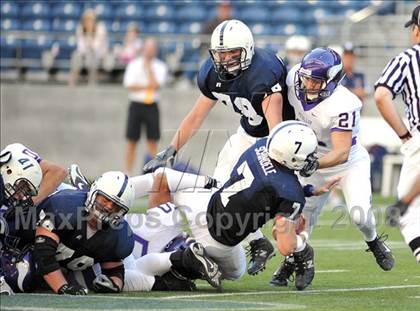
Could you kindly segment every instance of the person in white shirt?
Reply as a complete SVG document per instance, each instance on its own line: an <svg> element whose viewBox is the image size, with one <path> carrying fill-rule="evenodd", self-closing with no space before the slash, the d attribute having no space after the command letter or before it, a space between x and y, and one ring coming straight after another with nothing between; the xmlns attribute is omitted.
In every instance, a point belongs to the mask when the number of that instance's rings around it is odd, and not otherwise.
<svg viewBox="0 0 420 311"><path fill-rule="evenodd" d="M131 175L133 170L134 163L136 156L136 148L141 132L141 128L144 124L146 128L148 153L153 157L157 154L157 144L160 137L159 112L158 106L159 96L158 90L165 84L167 78L168 70L166 64L162 61L156 58L158 51L158 47L155 39L147 39L144 44L142 56L137 58L130 63L127 67L124 78L124 87L128 89L129 93L130 106L129 107L126 134L127 142L125 162L125 169L127 174Z"/></svg>

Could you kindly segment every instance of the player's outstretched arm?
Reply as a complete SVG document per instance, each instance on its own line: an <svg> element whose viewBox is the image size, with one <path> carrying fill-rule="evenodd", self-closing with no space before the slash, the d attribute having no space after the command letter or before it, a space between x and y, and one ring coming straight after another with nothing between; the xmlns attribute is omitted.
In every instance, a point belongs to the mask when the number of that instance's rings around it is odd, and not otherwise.
<svg viewBox="0 0 420 311"><path fill-rule="evenodd" d="M59 237L54 233L41 226L38 226L36 232L35 243L33 255L34 255L34 260L37 268L37 272L42 276L46 282L55 293L73 295L87 295L87 289L79 285L69 285L62 272L60 266L55 258L59 241Z"/></svg>
<svg viewBox="0 0 420 311"><path fill-rule="evenodd" d="M171 144L177 151L182 148L185 144L195 133L195 131L199 129L211 110L215 106L216 101L205 96L201 94L192 109L183 120L180 125L171 142Z"/></svg>
<svg viewBox="0 0 420 311"><path fill-rule="evenodd" d="M67 170L63 167L59 165L52 162L45 160L43 160L39 163L41 168L43 176L37 196L33 197L32 199L35 205L37 205L46 198L54 191L55 191L62 182L67 175Z"/></svg>
<svg viewBox="0 0 420 311"><path fill-rule="evenodd" d="M146 164L143 168L144 173L151 173L159 167L165 166L168 164L171 166L177 151L184 146L189 139L194 135L196 130L198 130L209 113L216 103L216 101L203 95L200 95L191 111L187 115L181 123L171 142L171 145L163 151L157 154L157 156Z"/></svg>
<svg viewBox="0 0 420 311"><path fill-rule="evenodd" d="M378 109L381 114L385 120L393 129L398 136L399 136L403 143L411 137L409 132L398 113L392 100L393 96L390 90L383 86L378 86L374 94L375 101Z"/></svg>
<svg viewBox="0 0 420 311"><path fill-rule="evenodd" d="M331 167L347 162L349 156L352 144L352 130L346 131L337 131L331 132L332 150L319 159L319 169Z"/></svg>

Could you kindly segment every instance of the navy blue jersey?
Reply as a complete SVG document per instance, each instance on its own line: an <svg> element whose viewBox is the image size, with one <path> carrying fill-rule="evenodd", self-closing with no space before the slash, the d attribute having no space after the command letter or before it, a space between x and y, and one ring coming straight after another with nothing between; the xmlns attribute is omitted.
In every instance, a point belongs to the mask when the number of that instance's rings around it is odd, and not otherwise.
<svg viewBox="0 0 420 311"><path fill-rule="evenodd" d="M301 214L305 202L304 193L297 177L292 170L286 168L271 160L268 156L266 145L267 138L262 138L243 153L233 170L230 179L212 196L207 213L207 217L210 233L214 239L223 244L233 246L239 243L250 233L255 231L277 215L281 215L293 219Z"/></svg>
<svg viewBox="0 0 420 311"><path fill-rule="evenodd" d="M42 203L43 207L43 213L41 213L41 225L59 236L60 242L57 251L56 258L62 266L72 270L82 270L96 263L119 261L130 255L134 247L134 238L131 230L127 222L123 220L120 225L116 228L109 227L96 231L93 236L87 239L87 227L88 213L85 209L85 203L87 196L86 192L75 190L63 190L51 196Z"/></svg>
<svg viewBox="0 0 420 311"><path fill-rule="evenodd" d="M221 80L216 72L211 57L201 67L197 77L197 83L202 93L207 97L219 101L228 106L232 107L234 111L241 114L241 125L248 134L254 137L260 137L267 136L269 132L268 125L263 112L262 103L265 97L279 91L283 96L283 120L289 120L294 118L293 110L287 102L287 89L285 80L287 75L287 71L283 62L273 53L262 49L256 48L250 67L242 71L241 76L236 79L230 80Z"/></svg>

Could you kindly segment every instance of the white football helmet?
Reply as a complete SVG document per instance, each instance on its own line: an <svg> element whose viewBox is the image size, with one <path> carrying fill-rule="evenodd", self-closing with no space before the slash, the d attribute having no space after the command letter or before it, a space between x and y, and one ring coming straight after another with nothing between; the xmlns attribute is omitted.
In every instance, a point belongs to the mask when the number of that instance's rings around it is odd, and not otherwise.
<svg viewBox="0 0 420 311"><path fill-rule="evenodd" d="M33 206L32 197L38 195L38 190L42 180L42 171L40 166L35 159L23 153L11 151L6 149L1 152L0 157L0 167L1 177L3 178L5 190L5 197L9 206L14 207L19 206L25 208Z"/></svg>
<svg viewBox="0 0 420 311"><path fill-rule="evenodd" d="M272 129L267 140L267 145L266 145L269 157L287 168L294 170L301 170L306 163L308 156L313 155L316 151L318 143L315 133L306 123L299 121L286 121L280 123Z"/></svg>
<svg viewBox="0 0 420 311"><path fill-rule="evenodd" d="M295 35L290 37L286 40L285 45L286 51L294 50L304 52L304 53L308 52L311 48L311 42L309 38L305 36L301 35Z"/></svg>
<svg viewBox="0 0 420 311"><path fill-rule="evenodd" d="M213 61L215 69L221 79L226 80L238 77L242 70L246 69L250 66L254 52L254 42L251 30L242 22L234 19L225 21L218 25L213 32L211 38L211 47L209 51ZM225 53L234 52L238 50L238 55L231 57L227 57Z"/></svg>
<svg viewBox="0 0 420 311"><path fill-rule="evenodd" d="M87 199L85 205L87 211L92 213L101 223L105 224L118 225L122 220L125 214L128 212L134 201L135 193L132 183L128 176L122 172L118 171L110 171L103 174L94 181L87 196ZM96 200L97 194L99 194L105 197L109 200L113 202L116 207L119 208L118 211L112 214L106 211Z"/></svg>

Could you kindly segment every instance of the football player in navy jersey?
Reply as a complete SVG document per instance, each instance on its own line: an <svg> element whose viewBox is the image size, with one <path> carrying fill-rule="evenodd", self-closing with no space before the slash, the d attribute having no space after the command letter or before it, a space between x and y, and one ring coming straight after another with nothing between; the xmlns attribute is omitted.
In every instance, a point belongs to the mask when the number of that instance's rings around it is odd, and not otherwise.
<svg viewBox="0 0 420 311"><path fill-rule="evenodd" d="M87 289L78 283L70 284L60 268L65 268L71 271L82 271L90 267L95 263L99 263L102 271L88 286L97 292L120 292L124 283L124 267L122 260L130 254L134 245L134 241L131 230L123 218L128 211L134 200L134 189L128 177L123 172L107 172L98 178L93 184L89 192L70 190L63 190L51 196L42 203L42 211L36 231L34 250L34 258L37 270L54 292L59 294L82 295L87 294Z"/></svg>
<svg viewBox="0 0 420 311"><path fill-rule="evenodd" d="M213 107L219 102L227 106L235 112L241 115L240 125L236 133L229 138L219 155L213 177L223 183L229 179L229 174L242 153L259 139L268 135L269 131L281 121L294 118L293 111L287 102L287 92L285 82L287 71L283 61L274 54L268 51L254 47L253 35L248 27L242 22L238 20L227 20L218 25L211 36L210 56L200 69L198 75L198 83L201 93L190 113L185 117L172 140L170 146L160 153L144 167L144 172L150 172L160 166L171 165L178 150L183 147L201 125ZM259 230L249 237L251 250L251 258L249 270L249 274L255 274L264 269L266 263L274 254L273 246Z"/></svg>
<svg viewBox="0 0 420 311"><path fill-rule="evenodd" d="M336 181L332 179L316 189L309 185L302 187L294 172L301 169L314 159L317 143L316 135L305 123L297 121L287 121L279 124L271 132L268 138L260 139L243 153L231 173L230 178L220 189L214 188L210 191L191 189L175 193L172 201L185 214L194 239L205 247L208 254L219 266L223 279L237 280L244 274L246 265L244 249L240 243L251 233L257 230L269 220L274 218L273 236L279 250L283 255L297 253L296 259L302 269L296 272L296 277L310 283L314 276L314 266L306 261L307 254L314 252L306 242L307 233L304 224L304 219L300 216L305 202L305 196L320 195L329 191ZM138 259L139 264L146 266L149 258L156 270L165 271L170 264L163 254L153 254L153 256L147 255ZM162 196L166 193L161 188Z"/></svg>
<svg viewBox="0 0 420 311"><path fill-rule="evenodd" d="M36 233L34 251L34 259L38 272L53 291L59 294L80 295L87 295L87 287L98 293L118 293L123 289L127 275L123 261L127 257L133 252L134 244L134 236L129 225L124 218L135 198L135 190L131 181L123 172L106 172L90 186L89 192L77 190L63 190L51 196L41 204L42 210ZM188 248L176 250L169 254L172 266L196 278L202 278L212 282L218 273L217 264L212 271L205 270L205 263L212 262L205 255L203 247L197 243L192 243ZM149 277L153 290L192 290L195 286L188 280L174 275L173 271L168 271L169 274ZM91 267L95 264L100 264L100 273ZM143 274L136 274L136 277L145 278ZM82 272L81 278L77 276L77 272ZM210 271L214 274L211 279L209 275ZM70 272L65 275L63 271ZM219 285L212 283L215 287Z"/></svg>

